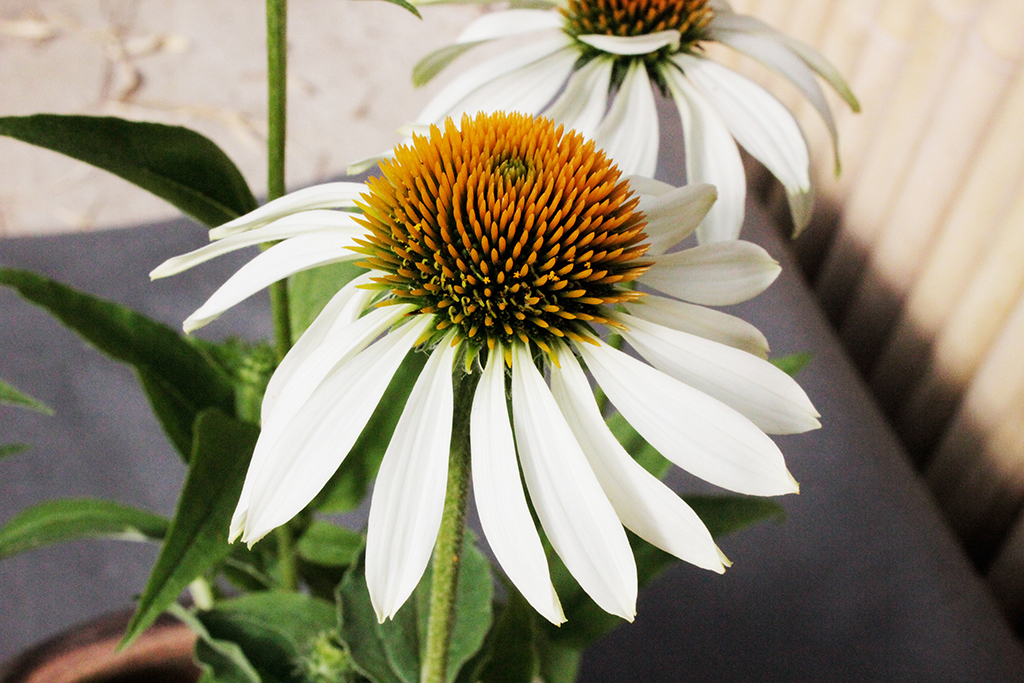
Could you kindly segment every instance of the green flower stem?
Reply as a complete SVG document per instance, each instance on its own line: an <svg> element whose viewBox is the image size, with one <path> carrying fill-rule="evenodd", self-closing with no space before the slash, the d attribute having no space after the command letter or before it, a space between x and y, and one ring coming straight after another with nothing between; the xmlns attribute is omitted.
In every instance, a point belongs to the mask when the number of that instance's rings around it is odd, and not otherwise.
<svg viewBox="0 0 1024 683"><path fill-rule="evenodd" d="M285 589L295 591L298 587L298 570L292 531L288 523L275 528L275 537L277 542L278 560L278 568L280 576L280 586Z"/></svg>
<svg viewBox="0 0 1024 683"><path fill-rule="evenodd" d="M480 375L476 372L461 375L455 379L454 411L446 496L441 524L434 551L426 646L420 678L421 683L444 683L446 679L452 634L456 613L455 609L459 569L461 560L470 477L470 416L473 397Z"/></svg>
<svg viewBox="0 0 1024 683"><path fill-rule="evenodd" d="M287 0L266 0L267 33L268 83L268 201L281 197L285 194L285 158L287 86ZM275 335L275 348L279 362L292 346L287 280L282 280L269 287Z"/></svg>

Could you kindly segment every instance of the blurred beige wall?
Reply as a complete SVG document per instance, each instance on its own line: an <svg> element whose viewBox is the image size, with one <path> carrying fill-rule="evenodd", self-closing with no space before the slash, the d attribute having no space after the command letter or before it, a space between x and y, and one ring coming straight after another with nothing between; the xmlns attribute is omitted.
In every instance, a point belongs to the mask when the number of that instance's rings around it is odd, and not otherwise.
<svg viewBox="0 0 1024 683"><path fill-rule="evenodd" d="M190 126L218 142L241 169L258 196L265 192L265 90L264 3L254 0L5 0L0 6L0 116L45 112L108 115ZM288 184L292 188L343 172L347 163L391 147L398 139L394 130L417 113L438 86L416 89L410 83L411 68L425 53L452 40L480 9L466 6L424 8L422 21L395 5L369 0L291 0L289 7L289 59ZM172 207L117 178L51 152L0 137L0 237L120 227L176 214Z"/></svg>

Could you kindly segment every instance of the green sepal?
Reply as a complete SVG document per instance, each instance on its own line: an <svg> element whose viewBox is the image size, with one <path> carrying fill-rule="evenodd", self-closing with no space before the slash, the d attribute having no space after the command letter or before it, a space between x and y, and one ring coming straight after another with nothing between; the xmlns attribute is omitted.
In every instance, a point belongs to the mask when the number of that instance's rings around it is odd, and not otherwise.
<svg viewBox="0 0 1024 683"><path fill-rule="evenodd" d="M0 284L13 288L26 300L41 307L105 355L135 368L143 388L158 419L182 457L187 461L192 451L191 429L198 413L208 408L217 408L228 414L234 413L234 388L228 378L181 335L169 327L118 304L92 296L28 271L0 268Z"/></svg>
<svg viewBox="0 0 1024 683"><path fill-rule="evenodd" d="M104 538L120 540L158 542L164 538L169 524L167 519L147 511L100 499L62 499L43 502L26 508L6 523L0 530L0 559L54 543L89 538Z"/></svg>
<svg viewBox="0 0 1024 683"><path fill-rule="evenodd" d="M219 225L257 208L256 201L238 168L216 144L201 134L183 127L97 116L37 114L32 116L0 117L0 134L61 153L112 173L156 195L207 226Z"/></svg>
<svg viewBox="0 0 1024 683"><path fill-rule="evenodd" d="M227 540L230 519L236 506L259 430L253 425L238 421L216 410L202 412L196 422L192 459L175 514L158 557L120 647L125 648L164 611L193 580L212 568L229 555L231 547Z"/></svg>

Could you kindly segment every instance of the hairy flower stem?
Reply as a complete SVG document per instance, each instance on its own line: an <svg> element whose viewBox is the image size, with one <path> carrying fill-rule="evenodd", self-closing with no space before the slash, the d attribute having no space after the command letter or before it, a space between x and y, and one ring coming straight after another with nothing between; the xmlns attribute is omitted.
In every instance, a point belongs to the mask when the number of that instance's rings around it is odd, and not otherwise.
<svg viewBox="0 0 1024 683"><path fill-rule="evenodd" d="M420 678L421 683L444 683L447 673L452 633L456 615L456 601L470 479L470 418L473 395L481 374L475 371L470 374L461 374L455 378L454 410L447 487L442 519L434 550L426 647Z"/></svg>
<svg viewBox="0 0 1024 683"><path fill-rule="evenodd" d="M285 158L287 87L287 0L266 0L268 76L268 201L281 197L285 194ZM279 363L292 346L287 280L280 280L269 287L275 334L275 348ZM266 244L264 250L272 245Z"/></svg>

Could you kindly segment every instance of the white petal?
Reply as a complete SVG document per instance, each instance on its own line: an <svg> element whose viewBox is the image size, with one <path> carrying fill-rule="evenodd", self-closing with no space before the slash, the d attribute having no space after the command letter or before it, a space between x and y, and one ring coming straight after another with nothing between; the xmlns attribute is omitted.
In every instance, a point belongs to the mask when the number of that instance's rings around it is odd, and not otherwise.
<svg viewBox="0 0 1024 683"><path fill-rule="evenodd" d="M339 467L369 419L402 361L428 327L433 324L433 316L423 316L387 335L345 364L323 381L273 445L272 452L258 470L251 467L247 477L254 477L249 498L242 540L251 545L274 528L289 520L309 503Z"/></svg>
<svg viewBox="0 0 1024 683"><path fill-rule="evenodd" d="M216 240L238 232L262 226L274 220L296 212L317 209L329 209L355 206L354 201L368 190L363 183L336 182L313 186L292 192L270 202L245 215L210 230L210 239Z"/></svg>
<svg viewBox="0 0 1024 683"><path fill-rule="evenodd" d="M557 626L566 620L551 580L546 557L528 507L519 472L512 431L507 412L502 349L497 345L488 355L488 361L475 393L471 415L471 443L473 487L481 526L493 553L510 580L536 611Z"/></svg>
<svg viewBox="0 0 1024 683"><path fill-rule="evenodd" d="M634 60L630 66L625 78L595 136L596 145L613 159L623 173L653 176L656 169L659 143L658 116L651 86L642 60Z"/></svg>
<svg viewBox="0 0 1024 683"><path fill-rule="evenodd" d="M677 189L677 187L668 183L645 176L635 175L627 175L625 178L629 183L634 192L641 196L645 195L649 195L653 197L658 197Z"/></svg>
<svg viewBox="0 0 1024 683"><path fill-rule="evenodd" d="M712 185L701 183L684 185L658 197L641 195L638 208L645 213L647 220L646 232L649 238L650 247L648 254L653 256L662 254L694 232L713 206L717 197L717 189Z"/></svg>
<svg viewBox="0 0 1024 683"><path fill-rule="evenodd" d="M855 113L860 111L860 106L854 94L845 80L835 67L811 46L776 30L764 22L752 16L722 13L715 16L710 27L713 33L720 29L735 31L750 34L763 34L782 44L807 64L813 71L826 80L847 103Z"/></svg>
<svg viewBox="0 0 1024 683"><path fill-rule="evenodd" d="M683 129L687 178L688 183L706 182L715 185L718 191L718 200L697 230L698 242L703 243L733 240L739 237L744 217L746 190L746 176L737 146L727 128L713 108L677 68L668 64L661 70L678 109Z"/></svg>
<svg viewBox="0 0 1024 683"><path fill-rule="evenodd" d="M630 621L634 618L637 587L635 562L623 527L533 361L528 346L516 343L513 348L512 396L515 431L523 472L536 512L553 547L580 585L602 609Z"/></svg>
<svg viewBox="0 0 1024 683"><path fill-rule="evenodd" d="M802 132L792 115L781 103L760 86L716 62L679 53L671 58L684 72L686 76L710 101L738 143L763 164L778 178L786 190L797 233L805 227L810 211L809 204L812 200L808 150Z"/></svg>
<svg viewBox="0 0 1024 683"><path fill-rule="evenodd" d="M770 35L761 33L751 33L729 30L712 30L712 38L737 50L761 62L779 73L796 86L818 112L829 131L831 137L837 173L839 169L838 133L831 110L813 72L802 59L789 50L787 46Z"/></svg>
<svg viewBox="0 0 1024 683"><path fill-rule="evenodd" d="M767 434L794 434L820 428L819 415L807 396L794 379L768 361L731 347L622 313L615 313L614 317L627 328L619 332L654 367L737 410Z"/></svg>
<svg viewBox="0 0 1024 683"><path fill-rule="evenodd" d="M724 571L721 553L703 522L683 500L635 461L618 442L602 418L588 381L568 346L558 343L559 368L552 368L551 390L618 516L625 526L650 543L694 565L720 573Z"/></svg>
<svg viewBox="0 0 1024 683"><path fill-rule="evenodd" d="M503 76L528 66L565 48L569 43L567 36L561 35L556 37L532 43L516 50L493 57L462 74L446 86L429 102L416 119L417 123L426 124L442 122L446 117L461 113L460 102L485 85Z"/></svg>
<svg viewBox="0 0 1024 683"><path fill-rule="evenodd" d="M781 268L767 252L755 244L743 241L712 243L656 257L653 266L639 278L640 282L678 298L695 303L707 305L731 305L750 299L764 291L779 275Z"/></svg>
<svg viewBox="0 0 1024 683"><path fill-rule="evenodd" d="M564 21L558 11L530 9L513 9L484 14L470 23L456 39L455 43L474 43L531 32L562 28Z"/></svg>
<svg viewBox="0 0 1024 683"><path fill-rule="evenodd" d="M453 117L466 113L472 115L477 112L516 111L532 114L539 114L564 86L579 55L572 48L565 48L521 68L497 78L483 85L459 102L450 112Z"/></svg>
<svg viewBox="0 0 1024 683"><path fill-rule="evenodd" d="M582 35L577 36L577 40L607 53L618 55L641 55L655 52L669 45L673 49L677 48L681 37L679 30L667 30L659 32L634 36L615 36L599 34Z"/></svg>
<svg viewBox="0 0 1024 683"><path fill-rule="evenodd" d="M756 327L739 318L714 309L649 294L635 302L626 305L628 312L635 316L663 326L693 334L740 349L766 360L769 350L768 341Z"/></svg>
<svg viewBox="0 0 1024 683"><path fill-rule="evenodd" d="M355 243L353 237L342 234L320 233L300 236L286 240L259 254L241 268L218 288L205 303L184 321L183 327L186 332L190 332L209 323L229 308L273 283L300 271L321 265L360 258L359 254L350 250Z"/></svg>
<svg viewBox="0 0 1024 683"><path fill-rule="evenodd" d="M289 215L261 227L234 234L193 251L169 259L155 269L150 274L151 280L176 274L223 254L245 247L294 237L305 234L322 233L344 234L353 237L361 236L366 230L358 225L350 214L338 211L320 210L312 210Z"/></svg>
<svg viewBox="0 0 1024 683"><path fill-rule="evenodd" d="M590 61L571 75L562 94L544 111L544 115L583 135L589 139L593 139L607 109L610 81L614 62L611 58L599 57Z"/></svg>
<svg viewBox="0 0 1024 683"><path fill-rule="evenodd" d="M798 487L786 468L782 454L774 443L750 421L728 406L640 361L601 343L597 346L579 342L576 346L600 386L627 421L655 448L666 458L695 475L721 487L742 493L765 496L797 492Z"/></svg>
<svg viewBox="0 0 1024 683"><path fill-rule="evenodd" d="M345 301L347 292L343 289L332 301L330 305L341 303L341 311L323 311L339 323L340 329L325 337L331 343L312 346L303 343L305 334L289 352L272 377L265 394L261 410L261 429L231 524L229 537L232 541L242 532L255 479L254 475L277 451L278 440L325 378L353 356L363 350L380 335L416 307L409 305L375 309L354 323L345 323L350 314L349 305L361 294L355 294Z"/></svg>
<svg viewBox="0 0 1024 683"><path fill-rule="evenodd" d="M416 587L430 558L441 521L446 491L453 412L452 368L456 350L447 338L435 348L414 385L382 461L373 492L368 522L366 557L366 578L371 600L379 621L393 617Z"/></svg>

